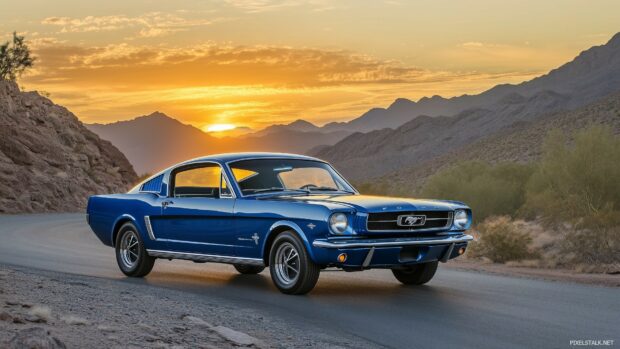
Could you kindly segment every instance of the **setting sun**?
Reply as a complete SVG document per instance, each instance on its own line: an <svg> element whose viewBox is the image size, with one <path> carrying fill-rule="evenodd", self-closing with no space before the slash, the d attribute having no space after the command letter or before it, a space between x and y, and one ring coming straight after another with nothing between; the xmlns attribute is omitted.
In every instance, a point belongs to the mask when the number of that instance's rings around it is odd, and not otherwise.
<svg viewBox="0 0 620 349"><path fill-rule="evenodd" d="M220 132L233 130L237 127L236 126L232 124L214 124L210 125L207 125L202 128L206 132Z"/></svg>

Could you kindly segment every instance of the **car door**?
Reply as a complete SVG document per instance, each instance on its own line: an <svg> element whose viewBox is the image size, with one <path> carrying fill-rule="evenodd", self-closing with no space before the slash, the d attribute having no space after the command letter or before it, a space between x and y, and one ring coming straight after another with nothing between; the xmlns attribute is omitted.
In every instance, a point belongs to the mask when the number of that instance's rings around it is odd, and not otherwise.
<svg viewBox="0 0 620 349"><path fill-rule="evenodd" d="M234 195L229 189L225 176L220 165L216 163L200 163L181 167L172 171L170 177L170 186L168 198L162 202L162 217L165 222L165 232L163 237L166 241L170 250L177 252L229 256L234 255L234 239L233 212L235 201Z"/></svg>

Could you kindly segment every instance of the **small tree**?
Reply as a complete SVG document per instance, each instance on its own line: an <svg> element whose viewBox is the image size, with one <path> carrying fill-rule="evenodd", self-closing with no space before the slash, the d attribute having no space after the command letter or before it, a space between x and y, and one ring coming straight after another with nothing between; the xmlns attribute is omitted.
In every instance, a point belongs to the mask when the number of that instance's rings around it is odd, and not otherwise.
<svg viewBox="0 0 620 349"><path fill-rule="evenodd" d="M33 66L35 58L31 56L29 47L27 45L24 41L24 36L19 36L13 31L13 37L12 44L8 41L0 46L0 79L13 81L27 69Z"/></svg>

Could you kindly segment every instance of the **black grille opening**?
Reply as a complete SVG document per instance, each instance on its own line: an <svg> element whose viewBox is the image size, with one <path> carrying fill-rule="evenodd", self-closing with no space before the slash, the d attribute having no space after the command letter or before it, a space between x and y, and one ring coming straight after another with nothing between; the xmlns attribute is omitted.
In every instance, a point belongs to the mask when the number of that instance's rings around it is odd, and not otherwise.
<svg viewBox="0 0 620 349"><path fill-rule="evenodd" d="M409 231L426 230L430 229L437 230L445 228L449 228L452 222L452 211L420 211L404 212L392 212L370 213L367 222L367 231ZM410 225L405 222L409 216L415 217L413 225Z"/></svg>

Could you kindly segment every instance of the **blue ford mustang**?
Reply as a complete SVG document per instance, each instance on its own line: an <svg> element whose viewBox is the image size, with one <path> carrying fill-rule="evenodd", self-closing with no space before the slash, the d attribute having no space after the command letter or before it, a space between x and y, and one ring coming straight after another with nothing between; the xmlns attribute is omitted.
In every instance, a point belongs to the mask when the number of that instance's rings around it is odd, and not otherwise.
<svg viewBox="0 0 620 349"><path fill-rule="evenodd" d="M360 195L329 163L306 156L272 153L244 153L215 155L183 162L154 175L124 194L99 195L90 197L87 209L88 224L104 244L115 247L118 265L125 275L141 278L151 272L156 258L192 260L196 262L215 262L232 264L241 274L257 274L269 266L272 279L278 289L287 294L305 294L314 288L322 269L335 267L348 271L382 268L391 269L397 280L408 285L424 284L434 276L439 261L444 262L463 254L472 237L463 233L469 228L472 217L471 210L462 203L450 201L420 200Z"/></svg>

